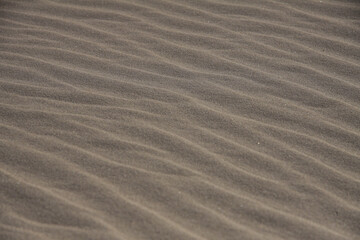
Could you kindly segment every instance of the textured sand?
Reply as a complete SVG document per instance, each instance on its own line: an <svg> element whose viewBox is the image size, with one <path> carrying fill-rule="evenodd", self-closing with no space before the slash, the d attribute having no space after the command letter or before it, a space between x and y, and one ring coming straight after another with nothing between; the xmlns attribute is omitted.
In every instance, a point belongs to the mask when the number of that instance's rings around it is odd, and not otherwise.
<svg viewBox="0 0 360 240"><path fill-rule="evenodd" d="M109 240L116 239L197 239L201 240L244 239L360 239L360 5L358 1L194 0L0 0L0 240L85 239Z"/></svg>

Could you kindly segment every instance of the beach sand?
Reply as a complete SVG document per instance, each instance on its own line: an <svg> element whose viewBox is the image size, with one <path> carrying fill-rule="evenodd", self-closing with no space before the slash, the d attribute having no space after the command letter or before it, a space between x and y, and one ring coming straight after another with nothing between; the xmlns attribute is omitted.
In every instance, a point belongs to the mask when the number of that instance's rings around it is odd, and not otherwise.
<svg viewBox="0 0 360 240"><path fill-rule="evenodd" d="M297 239L360 239L360 5L358 1L196 0L28 0L24 1L0 0L0 240L45 240L82 239L111 240L154 239L158 240Z"/></svg>

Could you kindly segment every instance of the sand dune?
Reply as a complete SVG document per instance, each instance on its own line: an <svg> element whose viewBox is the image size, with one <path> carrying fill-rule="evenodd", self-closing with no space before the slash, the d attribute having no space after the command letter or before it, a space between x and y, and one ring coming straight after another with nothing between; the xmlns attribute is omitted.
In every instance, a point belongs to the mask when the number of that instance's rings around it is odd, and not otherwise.
<svg viewBox="0 0 360 240"><path fill-rule="evenodd" d="M199 239L360 239L360 5L357 1L197 0L76 0L41 0L23 1L1 0L0 8L0 239Z"/></svg>

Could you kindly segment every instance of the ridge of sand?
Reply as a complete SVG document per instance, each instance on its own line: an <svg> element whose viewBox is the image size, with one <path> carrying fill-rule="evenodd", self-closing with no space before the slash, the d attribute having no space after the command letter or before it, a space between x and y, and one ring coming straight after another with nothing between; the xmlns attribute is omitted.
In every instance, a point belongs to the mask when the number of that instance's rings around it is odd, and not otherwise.
<svg viewBox="0 0 360 240"><path fill-rule="evenodd" d="M359 239L360 233L360 5L355 1L314 1L158 0L100 0L57 1L47 0L19 1L1 0L0 8L0 239L241 239Z"/></svg>

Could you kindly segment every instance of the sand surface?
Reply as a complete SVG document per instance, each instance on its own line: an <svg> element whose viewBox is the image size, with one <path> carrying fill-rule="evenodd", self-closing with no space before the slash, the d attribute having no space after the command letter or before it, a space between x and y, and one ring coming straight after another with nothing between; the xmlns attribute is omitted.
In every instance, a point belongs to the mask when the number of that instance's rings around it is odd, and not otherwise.
<svg viewBox="0 0 360 240"><path fill-rule="evenodd" d="M152 239L156 240L299 239L360 239L360 5L359 1L245 0L0 0L0 240L7 240L123 240Z"/></svg>

